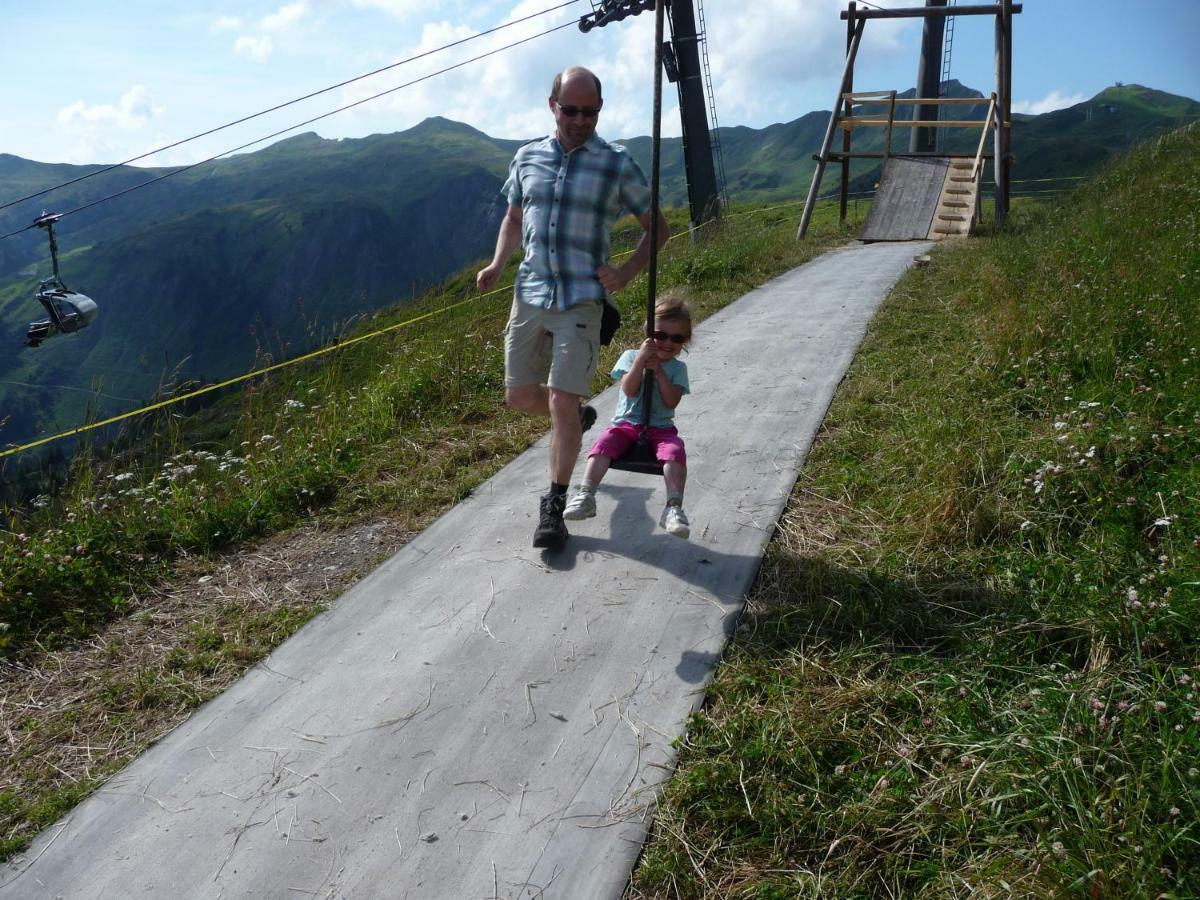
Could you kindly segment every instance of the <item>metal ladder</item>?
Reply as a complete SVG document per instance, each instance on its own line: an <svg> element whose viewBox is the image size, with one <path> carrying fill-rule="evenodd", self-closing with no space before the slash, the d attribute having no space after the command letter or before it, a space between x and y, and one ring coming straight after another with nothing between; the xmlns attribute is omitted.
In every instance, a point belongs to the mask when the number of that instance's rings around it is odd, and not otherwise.
<svg viewBox="0 0 1200 900"><path fill-rule="evenodd" d="M707 46L706 29L703 0L696 0L696 8L698 27L698 39L704 78L704 84L709 106L710 126L710 142L715 161L719 192L722 206L726 207L729 203L721 145L718 130L718 122Z"/></svg>
<svg viewBox="0 0 1200 900"><path fill-rule="evenodd" d="M954 36L956 16L948 15L945 20L943 43L943 56L941 74L939 84L939 97L945 97L948 84L950 78L953 42ZM944 129L938 129L935 140L935 148L940 151L942 147ZM954 6L957 0L948 0L947 6Z"/></svg>

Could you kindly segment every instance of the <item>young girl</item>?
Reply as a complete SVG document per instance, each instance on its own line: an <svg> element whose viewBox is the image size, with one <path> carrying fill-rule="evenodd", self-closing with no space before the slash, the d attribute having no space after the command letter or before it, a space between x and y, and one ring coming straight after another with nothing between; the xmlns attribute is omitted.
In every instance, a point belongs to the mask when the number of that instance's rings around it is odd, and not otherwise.
<svg viewBox="0 0 1200 900"><path fill-rule="evenodd" d="M620 382L621 392L611 426L600 435L590 449L583 481L565 507L564 518L572 521L596 516L595 491L614 458L619 457L636 442L643 425L643 378L648 377L655 379L647 438L658 460L662 461L668 500L658 523L669 533L685 539L690 535L689 522L681 506L686 479L686 456L684 444L673 424L674 411L689 387L686 363L677 358L692 337L691 310L683 299L668 295L656 300L654 328L640 349L625 350L610 375Z"/></svg>

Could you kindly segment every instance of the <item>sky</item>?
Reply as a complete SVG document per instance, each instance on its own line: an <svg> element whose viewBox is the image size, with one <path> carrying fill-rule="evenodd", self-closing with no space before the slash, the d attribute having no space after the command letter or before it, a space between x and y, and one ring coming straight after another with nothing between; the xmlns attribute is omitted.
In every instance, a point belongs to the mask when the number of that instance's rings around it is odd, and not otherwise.
<svg viewBox="0 0 1200 900"><path fill-rule="evenodd" d="M153 0L28 2L0 0L0 152L45 162L108 163L122 161L412 56L552 7L561 0L199 0L184 4ZM530 139L547 133L554 127L546 101L554 73L571 64L586 64L603 80L605 104L598 131L610 140L651 133L654 16L650 12L583 34L572 24L592 9L591 0L578 0L554 11L142 160L139 166L195 163L381 92L392 92L283 135L313 131L328 139L402 131L435 114L469 124L495 137ZM1013 110L1035 114L1080 103L1118 81L1200 99L1200 0L1026 0L1013 21ZM693 0L703 8L718 123L759 128L832 107L845 55L844 0ZM855 70L856 90L905 90L915 83L921 35L920 20L868 21ZM994 86L994 18L959 17L955 26L950 76L987 94ZM533 40L408 87L392 88L526 37ZM673 85L664 84L663 135L679 135L679 118ZM921 0L876 0L871 6L922 6Z"/></svg>

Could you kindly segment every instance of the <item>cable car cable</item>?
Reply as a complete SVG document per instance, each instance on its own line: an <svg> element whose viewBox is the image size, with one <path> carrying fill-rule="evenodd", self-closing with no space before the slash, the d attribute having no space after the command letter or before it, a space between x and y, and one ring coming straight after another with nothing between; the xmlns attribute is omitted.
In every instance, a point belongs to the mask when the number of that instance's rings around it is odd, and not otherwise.
<svg viewBox="0 0 1200 900"><path fill-rule="evenodd" d="M216 384L208 386L111 417L99 422L91 423L15 446L0 449L0 460L27 450L166 407L261 375L280 370L375 337L392 332L440 314L452 311L470 303L512 290L513 284L508 284L476 297L470 298L369 333L324 347L303 355L233 377ZM775 206L732 213L724 218L728 220L797 205L804 201L795 201ZM679 232L669 236L667 244L686 236L688 232ZM619 254L615 258L628 255L634 251L630 250Z"/></svg>
<svg viewBox="0 0 1200 900"><path fill-rule="evenodd" d="M120 162L106 166L57 185L36 192L0 205L0 211L29 200L34 199L165 151L179 147L185 144L329 92L476 39L486 36L545 14L556 11L579 2L581 0L566 0L566 2L540 11L390 64L285 102L154 149Z"/></svg>
<svg viewBox="0 0 1200 900"><path fill-rule="evenodd" d="M342 112L448 72L462 67L566 28L576 26L575 22L571 21L523 39L511 43L407 82L314 117L189 165L182 167L67 211L60 214L60 218L72 215L208 163ZM0 240L7 239L35 227L36 223L0 235Z"/></svg>

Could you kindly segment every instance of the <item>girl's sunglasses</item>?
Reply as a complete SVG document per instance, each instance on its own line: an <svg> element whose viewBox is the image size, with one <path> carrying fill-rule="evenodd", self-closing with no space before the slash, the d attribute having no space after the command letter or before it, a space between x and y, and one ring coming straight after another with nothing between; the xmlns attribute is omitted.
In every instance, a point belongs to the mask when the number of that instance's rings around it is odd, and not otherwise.
<svg viewBox="0 0 1200 900"><path fill-rule="evenodd" d="M654 330L650 332L650 337L657 341L669 341L677 345L683 345L688 339L688 335L670 333L660 330Z"/></svg>

